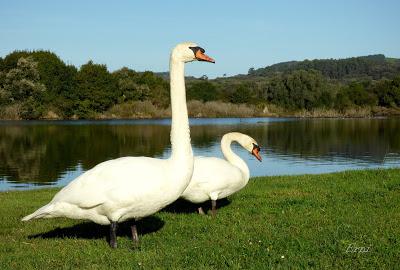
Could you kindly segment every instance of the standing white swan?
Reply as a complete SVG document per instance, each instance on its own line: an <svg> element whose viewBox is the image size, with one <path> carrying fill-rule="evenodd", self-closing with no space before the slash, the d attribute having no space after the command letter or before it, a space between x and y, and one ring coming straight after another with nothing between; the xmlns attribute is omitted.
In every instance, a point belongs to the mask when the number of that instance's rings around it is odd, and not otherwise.
<svg viewBox="0 0 400 270"><path fill-rule="evenodd" d="M214 157L195 157L194 162L194 169L192 178L188 186L181 197L194 203L201 203L211 199L212 205L212 214L216 215L216 200L226 197L238 191L247 185L250 173L247 164L237 155L232 151L230 146L233 141L237 142L252 154L260 161L262 160L260 153L260 148L255 140L249 136L238 132L224 134L221 141L221 149L226 160ZM204 213L201 207L198 208L200 214Z"/></svg>
<svg viewBox="0 0 400 270"><path fill-rule="evenodd" d="M135 220L151 215L178 199L189 183L193 172L193 155L191 146L184 77L184 64L195 60L213 62L215 61L204 54L204 50L193 43L188 42L179 44L172 50L170 58L170 86L172 114L171 135L172 152L170 159L158 159L147 157L124 157L103 162L78 177L57 193L49 204L42 207L33 213L23 218L23 221L40 218L65 217L75 219L83 219L90 220L96 223L106 225L110 224L110 244L114 249L117 245L116 236L117 223L130 219L134 221L131 228L133 240L137 243L138 239Z"/></svg>

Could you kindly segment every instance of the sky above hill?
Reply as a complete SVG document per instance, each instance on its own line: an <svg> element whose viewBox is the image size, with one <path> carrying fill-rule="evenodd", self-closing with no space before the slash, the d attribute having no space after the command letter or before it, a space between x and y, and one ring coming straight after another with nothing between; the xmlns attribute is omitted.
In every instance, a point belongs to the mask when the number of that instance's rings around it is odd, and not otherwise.
<svg viewBox="0 0 400 270"><path fill-rule="evenodd" d="M169 50L180 41L194 41L204 48L208 54L216 60L216 65L203 63L189 64L186 71L187 75L200 76L204 74L212 78L218 76L246 73L251 66L257 68L284 61L323 58L342 58L372 54L382 53L390 57L400 57L400 1L393 0L346 0L328 1L309 0L299 1L282 0L270 1L238 1L232 0L172 1L112 1L92 0L82 1L72 0L60 2L47 0L25 1L18 0L10 1L0 0L0 58L15 50L24 50L43 49L53 51L67 63L79 66L91 59L96 63L106 64L110 71L126 66L135 70L168 71Z"/></svg>

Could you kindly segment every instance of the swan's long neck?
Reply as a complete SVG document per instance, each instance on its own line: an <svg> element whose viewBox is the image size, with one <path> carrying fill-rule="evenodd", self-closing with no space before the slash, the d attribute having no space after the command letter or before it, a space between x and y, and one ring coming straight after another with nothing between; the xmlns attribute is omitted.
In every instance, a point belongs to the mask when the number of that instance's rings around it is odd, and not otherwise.
<svg viewBox="0 0 400 270"><path fill-rule="evenodd" d="M221 148L224 156L228 162L237 167L240 169L243 175L246 182L249 180L249 175L250 175L248 166L247 165L239 156L232 151L231 147L231 143L234 141L239 142L237 136L236 137L234 133L229 133L225 135L224 135L221 141Z"/></svg>
<svg viewBox="0 0 400 270"><path fill-rule="evenodd" d="M172 113L171 136L171 147L172 151L171 158L173 160L180 160L180 161L188 159L189 165L191 160L193 164L193 156L190 139L190 133L188 115L186 101L186 96L184 76L184 62L175 60L171 55L170 64L170 87L171 103Z"/></svg>

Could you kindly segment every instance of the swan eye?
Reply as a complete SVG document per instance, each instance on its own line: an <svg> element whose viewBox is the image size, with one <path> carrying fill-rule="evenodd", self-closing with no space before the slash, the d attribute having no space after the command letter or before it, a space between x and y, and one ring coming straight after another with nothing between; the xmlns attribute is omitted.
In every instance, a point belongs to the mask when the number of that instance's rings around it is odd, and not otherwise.
<svg viewBox="0 0 400 270"><path fill-rule="evenodd" d="M189 47L193 52L196 56L197 51L199 51L199 49L201 53L205 53L205 50L202 48L198 46L194 47Z"/></svg>
<svg viewBox="0 0 400 270"><path fill-rule="evenodd" d="M257 144L253 143L253 150L256 149L259 151L260 151L260 148Z"/></svg>

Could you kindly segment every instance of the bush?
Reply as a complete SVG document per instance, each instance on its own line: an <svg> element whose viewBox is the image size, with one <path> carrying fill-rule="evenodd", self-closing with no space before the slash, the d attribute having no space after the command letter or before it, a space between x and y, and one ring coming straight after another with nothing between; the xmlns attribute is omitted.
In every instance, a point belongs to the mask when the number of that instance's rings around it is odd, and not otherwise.
<svg viewBox="0 0 400 270"><path fill-rule="evenodd" d="M187 92L188 100L200 100L204 102L215 100L217 97L217 90L215 86L211 83L206 80L201 80L200 82L196 82L189 85L188 88Z"/></svg>

